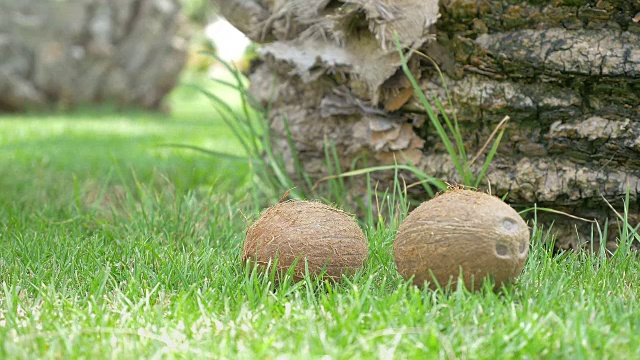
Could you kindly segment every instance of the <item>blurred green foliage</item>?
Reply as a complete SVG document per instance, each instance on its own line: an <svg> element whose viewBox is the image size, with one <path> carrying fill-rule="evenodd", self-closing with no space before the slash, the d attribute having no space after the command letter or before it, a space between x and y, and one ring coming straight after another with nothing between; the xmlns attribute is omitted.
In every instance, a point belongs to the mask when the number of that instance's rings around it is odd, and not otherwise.
<svg viewBox="0 0 640 360"><path fill-rule="evenodd" d="M183 11L190 21L204 26L205 25L213 20L216 16L214 8L209 0L179 0L183 7Z"/></svg>
<svg viewBox="0 0 640 360"><path fill-rule="evenodd" d="M216 45L202 32L200 32L192 37L188 53L187 69L192 72L201 74L206 72L210 67L214 65L216 61L210 56L203 53L204 52L215 54L217 53Z"/></svg>

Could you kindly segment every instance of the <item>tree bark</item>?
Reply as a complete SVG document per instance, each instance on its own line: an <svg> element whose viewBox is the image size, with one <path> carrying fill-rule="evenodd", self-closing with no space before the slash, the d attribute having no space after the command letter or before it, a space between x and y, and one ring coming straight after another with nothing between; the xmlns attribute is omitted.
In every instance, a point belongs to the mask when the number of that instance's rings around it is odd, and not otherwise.
<svg viewBox="0 0 640 360"><path fill-rule="evenodd" d="M60 1L20 0L21 1L0 1L0 111L17 111L33 108L46 108L56 105L70 107L79 104L108 101L122 105L155 109L159 107L164 96L172 89L185 62L186 50L186 41L180 37L180 4L175 0L64 0Z"/></svg>
<svg viewBox="0 0 640 360"><path fill-rule="evenodd" d="M640 219L640 30L637 14L640 10L640 1L612 0L496 1L474 0L443 0L438 3L439 18L411 6L435 2L345 1L311 2L314 6L284 6L265 1L250 2L261 10L260 15L243 21L254 40L264 42L262 60L251 75L253 94L265 102L273 102L270 120L275 146L284 152L293 175L293 160L282 121L285 117L305 169L314 176L324 176L324 141L329 138L339 151L345 171L358 156L368 156L370 165L393 163L394 159L411 162L424 172L453 183L462 181L419 102L411 91L394 50L380 29L382 23L397 29L404 46L420 49L439 64L454 105L448 112L457 116L470 158L479 150L501 119L507 114L511 119L483 184L517 208L548 207L592 220L616 219L604 198L622 211L622 198L629 192L629 220L634 227ZM588 239L592 225L560 215L539 213L539 219L556 225L559 248L578 248ZM408 63L428 98L448 102L440 76L430 62L414 55ZM405 27L393 22L407 17L406 13L419 14L424 21L411 22ZM614 220L608 236L612 243L618 231ZM474 164L478 172L482 157Z"/></svg>

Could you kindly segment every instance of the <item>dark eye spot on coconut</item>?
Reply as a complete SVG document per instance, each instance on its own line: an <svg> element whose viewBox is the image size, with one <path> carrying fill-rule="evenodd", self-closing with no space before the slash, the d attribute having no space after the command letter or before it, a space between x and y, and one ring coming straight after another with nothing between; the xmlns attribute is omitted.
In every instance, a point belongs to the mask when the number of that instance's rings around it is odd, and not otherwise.
<svg viewBox="0 0 640 360"><path fill-rule="evenodd" d="M528 248L527 243L525 242L521 242L520 245L520 253L521 255L525 255Z"/></svg>
<svg viewBox="0 0 640 360"><path fill-rule="evenodd" d="M516 221L512 219L508 218L503 218L501 222L501 224L502 228L508 232L513 232L517 231L518 227Z"/></svg>
<svg viewBox="0 0 640 360"><path fill-rule="evenodd" d="M496 254L500 257L508 257L509 255L509 249L507 245L503 243L498 242L495 247L496 249Z"/></svg>

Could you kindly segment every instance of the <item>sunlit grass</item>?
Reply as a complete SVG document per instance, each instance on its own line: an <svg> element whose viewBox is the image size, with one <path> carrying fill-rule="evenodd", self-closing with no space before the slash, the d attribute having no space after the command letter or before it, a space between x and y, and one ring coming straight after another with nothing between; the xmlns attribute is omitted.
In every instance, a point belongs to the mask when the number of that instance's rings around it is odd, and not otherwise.
<svg viewBox="0 0 640 360"><path fill-rule="evenodd" d="M86 187L84 183L94 183L97 178L100 186L121 181L133 182L135 175L144 179L160 178L168 173L169 178L165 183L185 189L200 187L204 184L234 183L239 188L249 180L247 163L233 163L234 171L222 172L213 169L229 166L228 162L185 149L168 148L165 144L177 142L200 146L236 155L244 155L244 151L227 126L213 112L207 99L195 89L187 85L195 83L213 91L220 92L219 86L210 81L187 74L182 83L169 97L168 105L173 111L169 113L154 113L128 109L119 109L115 106L85 107L69 112L13 114L0 116L0 199L10 202L29 199L25 204L35 204L42 193L49 193L54 198L47 201L63 202L76 195L66 193L60 189L77 187L79 191ZM224 92L223 96L233 104L239 101L234 95Z"/></svg>
<svg viewBox="0 0 640 360"><path fill-rule="evenodd" d="M329 357L338 359L359 358L635 358L640 350L640 343L635 334L640 321L638 279L640 270L635 256L629 253L612 258L575 253L554 256L543 244L544 232L534 232L530 258L518 282L497 295L487 289L473 294L460 289L449 294L416 288L396 273L391 250L395 228L364 228L370 243L370 255L362 272L337 284L306 280L300 283L275 285L267 277L242 266L239 259L244 227L243 205L224 197L210 198L189 193L175 198L157 197L152 190L141 186L129 194L110 220L101 220L89 212L81 212L75 217L61 222L10 206L1 209L0 238L2 286L0 290L0 355L4 358L150 357L267 358ZM56 210L46 205L46 213Z"/></svg>

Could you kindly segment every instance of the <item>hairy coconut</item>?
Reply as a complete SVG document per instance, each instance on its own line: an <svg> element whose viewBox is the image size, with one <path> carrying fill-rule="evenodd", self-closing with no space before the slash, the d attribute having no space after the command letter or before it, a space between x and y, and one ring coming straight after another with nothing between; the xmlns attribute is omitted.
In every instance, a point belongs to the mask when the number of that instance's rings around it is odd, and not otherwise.
<svg viewBox="0 0 640 360"><path fill-rule="evenodd" d="M257 221L248 228L242 254L243 261L254 261L261 266L272 265L277 257L277 271L287 270L297 261L294 271L294 279L301 279L305 273L305 259L310 274L319 275L324 269L326 278L339 279L344 274L353 273L361 268L368 255L368 245L365 235L351 216L337 209L317 202L299 201L288 201L276 205L266 210Z"/></svg>
<svg viewBox="0 0 640 360"><path fill-rule="evenodd" d="M451 282L452 288L457 285L458 278L462 274L465 286L470 290L478 290L482 285L483 278L490 276L494 278L496 290L519 275L523 269L528 254L530 233L526 223L515 210L498 198L484 193L466 190L456 189L444 193L422 204L411 212L400 227L394 244L395 258L398 270L405 279L412 277L415 284L421 287L427 280L433 290L437 287L436 282L445 288Z"/></svg>

